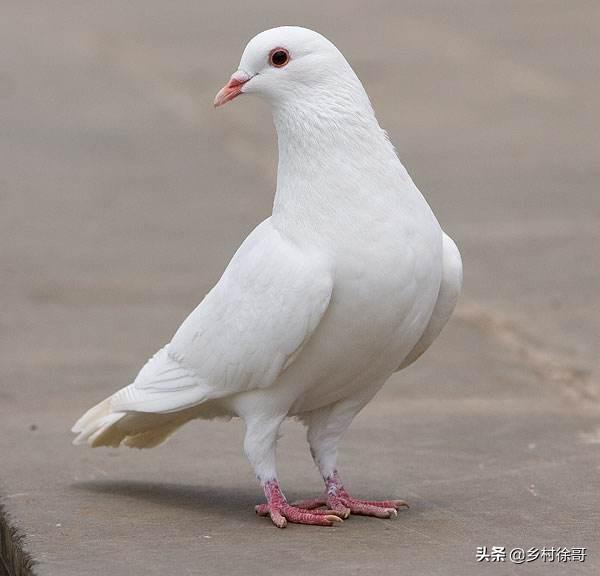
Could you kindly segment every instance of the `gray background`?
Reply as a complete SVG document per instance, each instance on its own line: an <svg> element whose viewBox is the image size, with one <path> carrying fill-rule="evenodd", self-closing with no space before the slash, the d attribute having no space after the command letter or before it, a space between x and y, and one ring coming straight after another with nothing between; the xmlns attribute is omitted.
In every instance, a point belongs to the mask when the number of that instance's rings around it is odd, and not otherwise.
<svg viewBox="0 0 600 576"><path fill-rule="evenodd" d="M593 574L600 570L598 491L600 487L599 342L600 131L598 127L600 4L590 1L268 2L43 2L3 0L0 21L0 362L0 498L42 575L275 574ZM72 448L69 427L86 408L132 380L142 363L161 346L218 278L239 243L270 210L276 175L276 143L267 106L247 96L214 112L211 99L236 67L246 41L259 31L282 23L315 27L336 43L364 82L383 127L388 130L406 167L463 253L466 288L455 317L435 346L416 365L394 377L357 419L343 442L340 467L356 496L406 498L412 505L395 522L355 517L334 530L293 525L281 532L252 512L262 495L242 452L241 423L192 422L167 445L149 452ZM288 423L279 451L282 484L291 497L309 497L322 489L298 424ZM588 546L588 560L582 564L480 565L474 551L481 546Z"/></svg>

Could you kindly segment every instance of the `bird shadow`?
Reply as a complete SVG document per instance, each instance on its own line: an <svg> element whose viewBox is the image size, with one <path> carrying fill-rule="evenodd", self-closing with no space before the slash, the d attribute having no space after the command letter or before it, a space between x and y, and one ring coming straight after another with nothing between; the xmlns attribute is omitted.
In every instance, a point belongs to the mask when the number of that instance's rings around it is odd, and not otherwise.
<svg viewBox="0 0 600 576"><path fill-rule="evenodd" d="M260 501L260 495L254 490L230 487L187 485L141 481L95 480L72 483L70 487L80 490L113 497L133 498L164 506L182 509L216 513L224 515L229 515L237 510L245 508L251 509Z"/></svg>

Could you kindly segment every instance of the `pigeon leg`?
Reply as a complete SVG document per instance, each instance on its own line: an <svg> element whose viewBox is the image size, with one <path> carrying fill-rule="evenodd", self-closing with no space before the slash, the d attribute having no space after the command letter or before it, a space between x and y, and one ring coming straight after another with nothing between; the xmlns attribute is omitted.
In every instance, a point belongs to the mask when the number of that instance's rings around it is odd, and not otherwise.
<svg viewBox="0 0 600 576"><path fill-rule="evenodd" d="M280 528L286 527L288 522L326 526L331 526L342 521L337 513L327 510L306 510L290 505L280 489L276 471L276 446L278 430L285 416L271 417L261 417L253 414L245 416L246 426L246 432L244 444L245 452L261 483L267 499L267 503L259 505L255 508L257 514L264 516L269 516L275 525Z"/></svg>
<svg viewBox="0 0 600 576"><path fill-rule="evenodd" d="M380 518L391 518L396 516L399 508L408 507L407 503L401 500L387 500L381 501L361 500L351 497L344 487L337 471L337 448L341 437L352 421L355 416L380 388L380 384L375 383L370 389L364 390L356 396L314 412L308 422L308 429L307 436L313 458L320 471L326 485L326 494L320 498L298 502L293 505L309 510L325 506L337 513L343 518L347 518L351 514L372 516Z"/></svg>
<svg viewBox="0 0 600 576"><path fill-rule="evenodd" d="M397 510L401 508L408 508L408 504L402 500L390 500L376 501L356 499L351 496L344 487L336 469L334 472L325 479L326 489L326 495L320 498L313 499L296 502L292 505L308 510L318 509L322 506L326 506L336 513L340 514L342 518L346 518L351 514L370 516L381 518L392 518L397 516Z"/></svg>

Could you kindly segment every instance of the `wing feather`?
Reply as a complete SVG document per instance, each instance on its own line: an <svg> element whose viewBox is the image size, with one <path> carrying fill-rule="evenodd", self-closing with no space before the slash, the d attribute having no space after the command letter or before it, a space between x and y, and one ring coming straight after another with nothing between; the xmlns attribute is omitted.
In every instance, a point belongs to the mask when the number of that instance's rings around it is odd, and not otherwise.
<svg viewBox="0 0 600 576"><path fill-rule="evenodd" d="M252 232L235 255L218 283L183 323L169 344L160 351L143 367L133 384L117 392L111 399L111 410L167 413L186 409L204 401L258 388L269 387L297 356L318 325L328 306L332 291L332 280L328 264L321 256L300 251L295 245L283 238L267 219Z"/></svg>

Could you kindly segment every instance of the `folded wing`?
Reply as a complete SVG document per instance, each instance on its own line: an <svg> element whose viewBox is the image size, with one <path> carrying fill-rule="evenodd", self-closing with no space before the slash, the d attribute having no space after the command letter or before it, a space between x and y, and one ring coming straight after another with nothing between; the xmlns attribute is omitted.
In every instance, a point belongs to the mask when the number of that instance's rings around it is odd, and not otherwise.
<svg viewBox="0 0 600 576"><path fill-rule="evenodd" d="M270 387L280 374L295 358L318 325L328 306L332 290L332 280L327 262L321 256L300 250L292 243L285 239L267 219L254 230L238 250L218 283L183 323L170 343L149 360L132 383L90 410L76 424L73 430L80 433L79 442L98 434L100 425L135 425L136 420L129 417L132 413L174 415L206 401L253 389ZM127 435L140 434L140 429L122 431ZM105 429L99 436L111 438Z"/></svg>

